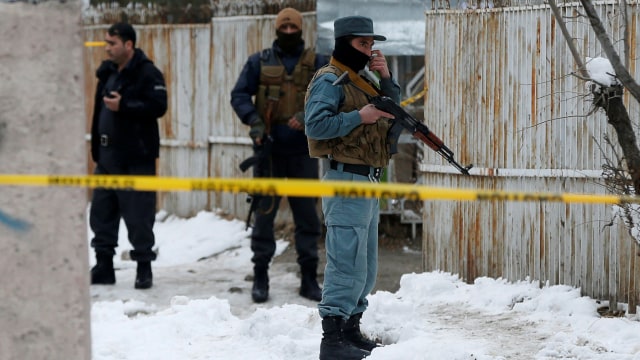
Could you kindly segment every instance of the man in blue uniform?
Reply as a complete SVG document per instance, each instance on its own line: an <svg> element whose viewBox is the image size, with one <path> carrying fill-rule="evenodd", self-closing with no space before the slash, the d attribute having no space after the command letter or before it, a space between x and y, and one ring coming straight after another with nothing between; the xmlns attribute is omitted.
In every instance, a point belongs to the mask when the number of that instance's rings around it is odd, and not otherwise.
<svg viewBox="0 0 640 360"><path fill-rule="evenodd" d="M373 49L375 42L387 40L384 36L374 34L372 19L360 16L348 16L334 21L335 47L329 64L318 71L307 92L305 109L306 115L305 122L311 156L330 158L330 168L324 176L325 180L366 182L378 181L391 156L388 135L393 115L379 110L368 101L371 96L386 95L398 103L400 98L400 87L392 77L385 58L380 50ZM359 322L368 304L366 297L374 287L377 275L379 204L378 199L362 198L328 197L323 199L323 211L327 230L325 244L327 255L322 300L317 307L322 318L323 336L320 348L320 360L351 359L360 359L368 355L376 346L374 342L361 336ZM367 66L370 71L379 75L379 81L371 81L361 75Z"/></svg>

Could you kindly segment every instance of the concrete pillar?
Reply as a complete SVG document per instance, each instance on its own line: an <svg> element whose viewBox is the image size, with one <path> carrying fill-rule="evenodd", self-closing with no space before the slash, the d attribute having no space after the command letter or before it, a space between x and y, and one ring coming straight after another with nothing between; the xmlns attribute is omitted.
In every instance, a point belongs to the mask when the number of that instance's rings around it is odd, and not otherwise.
<svg viewBox="0 0 640 360"><path fill-rule="evenodd" d="M0 360L47 359L91 359L87 231L85 223L86 189L0 186ZM37 4L26 2L8 3L0 0L0 172L6 174L84 174L86 170L85 123L83 84L83 48L80 23L81 7L80 0L62 2L51 0Z"/></svg>

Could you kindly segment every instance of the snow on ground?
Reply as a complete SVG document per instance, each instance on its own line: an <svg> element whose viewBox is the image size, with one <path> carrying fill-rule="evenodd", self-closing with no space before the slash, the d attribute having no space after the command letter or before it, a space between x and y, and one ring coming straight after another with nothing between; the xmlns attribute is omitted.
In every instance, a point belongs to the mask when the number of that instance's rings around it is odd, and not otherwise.
<svg viewBox="0 0 640 360"><path fill-rule="evenodd" d="M139 359L216 359L235 360L318 359L321 336L321 322L314 303L297 295L299 281L294 268L275 263L270 270L271 284L270 300L264 304L254 305L250 299L251 254L247 232L243 222L225 220L210 212L202 212L192 218L183 220L160 212L155 229L159 258L154 264L154 288L147 290L134 290L135 263L117 258L117 285L91 287L93 356L94 360ZM599 317L596 309L604 304L580 295L579 289L563 286L539 286L536 280L510 283L502 279L480 278L470 285L454 274L439 272L403 274L398 292L379 291L369 297L370 305L363 317L362 331L386 345L373 351L368 360L390 359L477 360L500 359L573 359L640 360L640 316L632 315L616 318ZM121 226L119 254L129 249L125 227ZM289 244L279 239L277 254L282 253Z"/></svg>

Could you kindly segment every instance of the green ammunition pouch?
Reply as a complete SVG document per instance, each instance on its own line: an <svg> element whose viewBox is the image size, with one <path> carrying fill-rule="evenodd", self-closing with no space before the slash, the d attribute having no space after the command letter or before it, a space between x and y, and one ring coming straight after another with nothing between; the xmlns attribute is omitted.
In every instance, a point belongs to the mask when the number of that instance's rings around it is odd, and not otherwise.
<svg viewBox="0 0 640 360"><path fill-rule="evenodd" d="M280 124L286 124L291 117L304 109L304 99L306 92L306 88L315 72L315 52L311 49L305 49L294 69L291 74L287 74L284 66L276 54L270 49L265 49L261 55L261 69L259 86L255 102L258 113L265 120L270 119L271 125Z"/></svg>

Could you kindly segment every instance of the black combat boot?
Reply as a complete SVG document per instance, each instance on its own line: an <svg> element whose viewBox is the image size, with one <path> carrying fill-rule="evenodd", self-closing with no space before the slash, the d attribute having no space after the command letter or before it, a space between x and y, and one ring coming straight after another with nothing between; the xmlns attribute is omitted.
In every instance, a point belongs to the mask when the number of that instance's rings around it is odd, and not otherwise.
<svg viewBox="0 0 640 360"><path fill-rule="evenodd" d="M347 341L344 337L343 331L344 321L341 317L335 316L327 316L322 319L323 337L320 346L320 360L359 360L364 358L370 354L370 352L356 347Z"/></svg>
<svg viewBox="0 0 640 360"><path fill-rule="evenodd" d="M359 348L367 351L371 351L378 346L375 342L370 340L363 336L360 330L360 321L362 316L362 312L357 314L353 315L344 323L343 331L345 339L355 346Z"/></svg>
<svg viewBox="0 0 640 360"><path fill-rule="evenodd" d="M268 297L269 287L268 268L260 266L260 267L256 266L254 269L254 277L252 291L252 298L254 302L258 303L262 303L267 301Z"/></svg>
<svg viewBox="0 0 640 360"><path fill-rule="evenodd" d="M319 286L317 280L316 266L302 266L301 269L301 284L299 294L301 296L314 301L318 301L318 302L322 300L322 291Z"/></svg>
<svg viewBox="0 0 640 360"><path fill-rule="evenodd" d="M146 289L151 288L153 283L152 278L151 261L139 261L137 265L137 269L135 283L134 287L137 289Z"/></svg>
<svg viewBox="0 0 640 360"><path fill-rule="evenodd" d="M115 273L113 265L113 256L110 254L100 253L96 253L96 264L91 270L91 284L97 284L110 285L115 284L116 280L115 277Z"/></svg>

